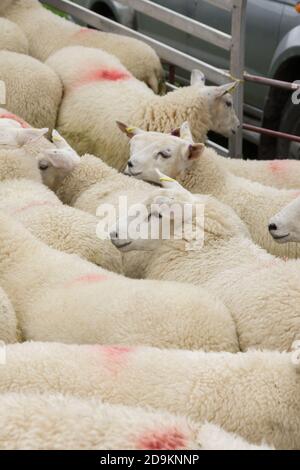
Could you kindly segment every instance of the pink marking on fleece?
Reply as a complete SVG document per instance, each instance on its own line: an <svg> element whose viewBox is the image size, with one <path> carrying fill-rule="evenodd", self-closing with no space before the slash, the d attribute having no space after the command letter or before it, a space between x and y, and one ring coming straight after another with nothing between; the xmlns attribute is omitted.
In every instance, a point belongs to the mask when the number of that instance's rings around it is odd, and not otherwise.
<svg viewBox="0 0 300 470"><path fill-rule="evenodd" d="M96 352L98 358L100 352L101 366L105 368L109 374L116 375L122 370L124 370L128 365L130 355L136 351L136 347L116 346L111 345L105 346L94 345L92 348L94 354Z"/></svg>
<svg viewBox="0 0 300 470"><path fill-rule="evenodd" d="M56 206L57 204L47 201L32 201L32 202L13 211L12 214L16 214L33 208L35 207L50 206Z"/></svg>
<svg viewBox="0 0 300 470"><path fill-rule="evenodd" d="M8 113L4 113L0 114L0 119L10 119L14 120L19 123L22 127L23 128L30 128L31 126L25 121L21 118L17 116L14 114L7 112Z"/></svg>
<svg viewBox="0 0 300 470"><path fill-rule="evenodd" d="M86 274L72 280L71 282L67 283L67 286L71 286L77 283L83 283L88 284L101 282L106 281L108 280L108 276L100 274L93 273L91 274Z"/></svg>
<svg viewBox="0 0 300 470"><path fill-rule="evenodd" d="M300 191L298 190L294 192L294 197L297 198L300 196Z"/></svg>
<svg viewBox="0 0 300 470"><path fill-rule="evenodd" d="M109 69L103 68L99 68L97 69L93 69L89 71L84 75L73 85L77 88L88 84L106 81L113 82L117 82L131 79L132 75L125 70L121 70L110 68Z"/></svg>
<svg viewBox="0 0 300 470"><path fill-rule="evenodd" d="M97 30L85 27L83 27L76 31L74 35L73 36L74 38L79 37L77 38L83 37L89 35L93 35L98 32Z"/></svg>
<svg viewBox="0 0 300 470"><path fill-rule="evenodd" d="M275 160L268 163L268 166L271 172L275 174L284 172L284 171L288 169L289 163L287 160Z"/></svg>
<svg viewBox="0 0 300 470"><path fill-rule="evenodd" d="M186 448L186 436L182 432L175 428L172 428L167 430L159 430L146 433L139 438L137 445L138 449L143 450L178 450Z"/></svg>

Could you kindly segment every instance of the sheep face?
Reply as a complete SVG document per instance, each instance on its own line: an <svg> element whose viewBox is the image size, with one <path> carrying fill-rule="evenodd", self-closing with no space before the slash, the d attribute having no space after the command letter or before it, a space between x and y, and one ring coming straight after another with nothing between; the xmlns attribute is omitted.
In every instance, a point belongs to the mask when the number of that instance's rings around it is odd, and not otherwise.
<svg viewBox="0 0 300 470"><path fill-rule="evenodd" d="M278 243L296 242L300 242L300 198L297 198L289 204L284 208L270 220L269 225L269 231L274 240Z"/></svg>
<svg viewBox="0 0 300 470"><path fill-rule="evenodd" d="M234 110L233 101L231 94L238 84L238 82L234 82L219 86L205 86L205 76L200 70L194 70L191 75L191 86L198 87L199 91L199 99L201 99L208 104L208 109L212 125L211 130L227 137L235 134L240 125L240 123Z"/></svg>
<svg viewBox="0 0 300 470"><path fill-rule="evenodd" d="M159 183L156 169L172 178L176 178L187 170L196 159L199 158L204 148L204 144L195 144L187 139L185 140L176 136L155 132L146 132L136 128L130 128L126 127L127 133L130 139L130 157L124 174L153 183Z"/></svg>
<svg viewBox="0 0 300 470"><path fill-rule="evenodd" d="M55 129L52 133L52 138L55 149L46 149L38 158L38 165L42 175L43 183L53 190L57 189L65 177L69 175L80 162L80 157L59 133Z"/></svg>
<svg viewBox="0 0 300 470"><path fill-rule="evenodd" d="M143 204L135 205L133 212L125 217L120 218L110 234L111 241L120 251L125 252L136 250L147 251L153 251L158 249L164 244L183 251L194 251L203 248L204 238L207 243L221 239L228 239L236 235L248 235L244 225L231 209L213 198L207 196L193 195L182 187L178 182L158 172L163 189L157 189Z"/></svg>

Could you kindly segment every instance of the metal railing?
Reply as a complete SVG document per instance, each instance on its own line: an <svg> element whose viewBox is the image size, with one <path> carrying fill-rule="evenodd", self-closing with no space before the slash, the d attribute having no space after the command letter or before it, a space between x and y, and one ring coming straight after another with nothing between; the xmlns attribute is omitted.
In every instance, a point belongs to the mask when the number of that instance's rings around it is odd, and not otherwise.
<svg viewBox="0 0 300 470"><path fill-rule="evenodd" d="M201 69L208 81L218 85L237 79L241 82L234 94L234 108L242 125L235 136L230 139L230 156L238 158L242 156L243 129L256 133L268 135L275 138L282 138L299 142L299 137L288 134L243 123L244 91L244 81L261 84L293 91L297 90L300 86L296 84L248 74L244 72L245 38L246 14L247 0L204 0L218 8L231 12L231 35L194 20L148 0L118 0L118 2L129 6L134 10L168 25L230 52L230 71L220 69L138 32L95 13L68 0L41 0L41 2L49 4L59 9L81 21L103 31L126 35L143 41L155 49L161 59L171 65L171 75L175 76L175 66L190 72L196 68ZM228 155L228 150L209 140L210 145L215 147L221 154ZM170 82L167 87L172 90L177 88Z"/></svg>
<svg viewBox="0 0 300 470"><path fill-rule="evenodd" d="M245 15L247 0L204 0L214 6L232 12L232 20L231 35L225 33L147 0L117 0L121 3L129 6L135 10L169 25L179 30L187 32L191 35L230 52L230 71L222 70L196 58L175 49L154 39L115 22L76 4L68 0L42 0L42 3L46 3L66 13L83 22L103 31L122 34L142 40L154 48L162 60L190 72L196 68L201 69L209 82L219 85L232 81L233 77L241 81L234 95L234 106L239 119L243 123L243 100L244 94L243 75L244 71ZM242 127L230 140L230 152L233 157L242 157ZM222 153L227 154L226 148Z"/></svg>

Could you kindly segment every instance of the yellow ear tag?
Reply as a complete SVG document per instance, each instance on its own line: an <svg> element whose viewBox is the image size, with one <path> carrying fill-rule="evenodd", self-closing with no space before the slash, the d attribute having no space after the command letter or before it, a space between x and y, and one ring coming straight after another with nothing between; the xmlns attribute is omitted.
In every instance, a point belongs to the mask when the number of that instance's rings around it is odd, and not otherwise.
<svg viewBox="0 0 300 470"><path fill-rule="evenodd" d="M162 177L161 176L160 181L165 182L175 182L175 180L169 177Z"/></svg>
<svg viewBox="0 0 300 470"><path fill-rule="evenodd" d="M130 128L126 128L126 132L131 133L138 128L134 127L128 127Z"/></svg>

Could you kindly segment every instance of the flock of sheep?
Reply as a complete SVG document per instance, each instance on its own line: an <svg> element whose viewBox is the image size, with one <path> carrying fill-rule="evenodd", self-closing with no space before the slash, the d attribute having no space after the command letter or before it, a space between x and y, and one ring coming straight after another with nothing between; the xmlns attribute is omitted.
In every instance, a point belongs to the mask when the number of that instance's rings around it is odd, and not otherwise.
<svg viewBox="0 0 300 470"><path fill-rule="evenodd" d="M216 87L206 85L201 71L192 72L191 85L163 95L163 69L154 51L140 41L83 28L52 14L35 0L2 0L0 6L0 79L6 84L6 106L0 109L0 334L3 363L0 367L0 446L4 449L274 449L300 449L300 275L299 246L300 236L300 163L295 161L246 161L223 158L204 144L209 129L229 137L240 126L231 101L235 83ZM129 205L142 202L148 211L141 225L149 232L152 218L174 222L170 209L173 203L192 206L189 226L204 231L203 248L186 251L186 240L175 238L154 240L120 236L129 218L122 216L111 230L110 240L97 236L97 210L102 203L117 207L121 196L126 197ZM197 205L204 206L204 222L195 216Z"/></svg>

